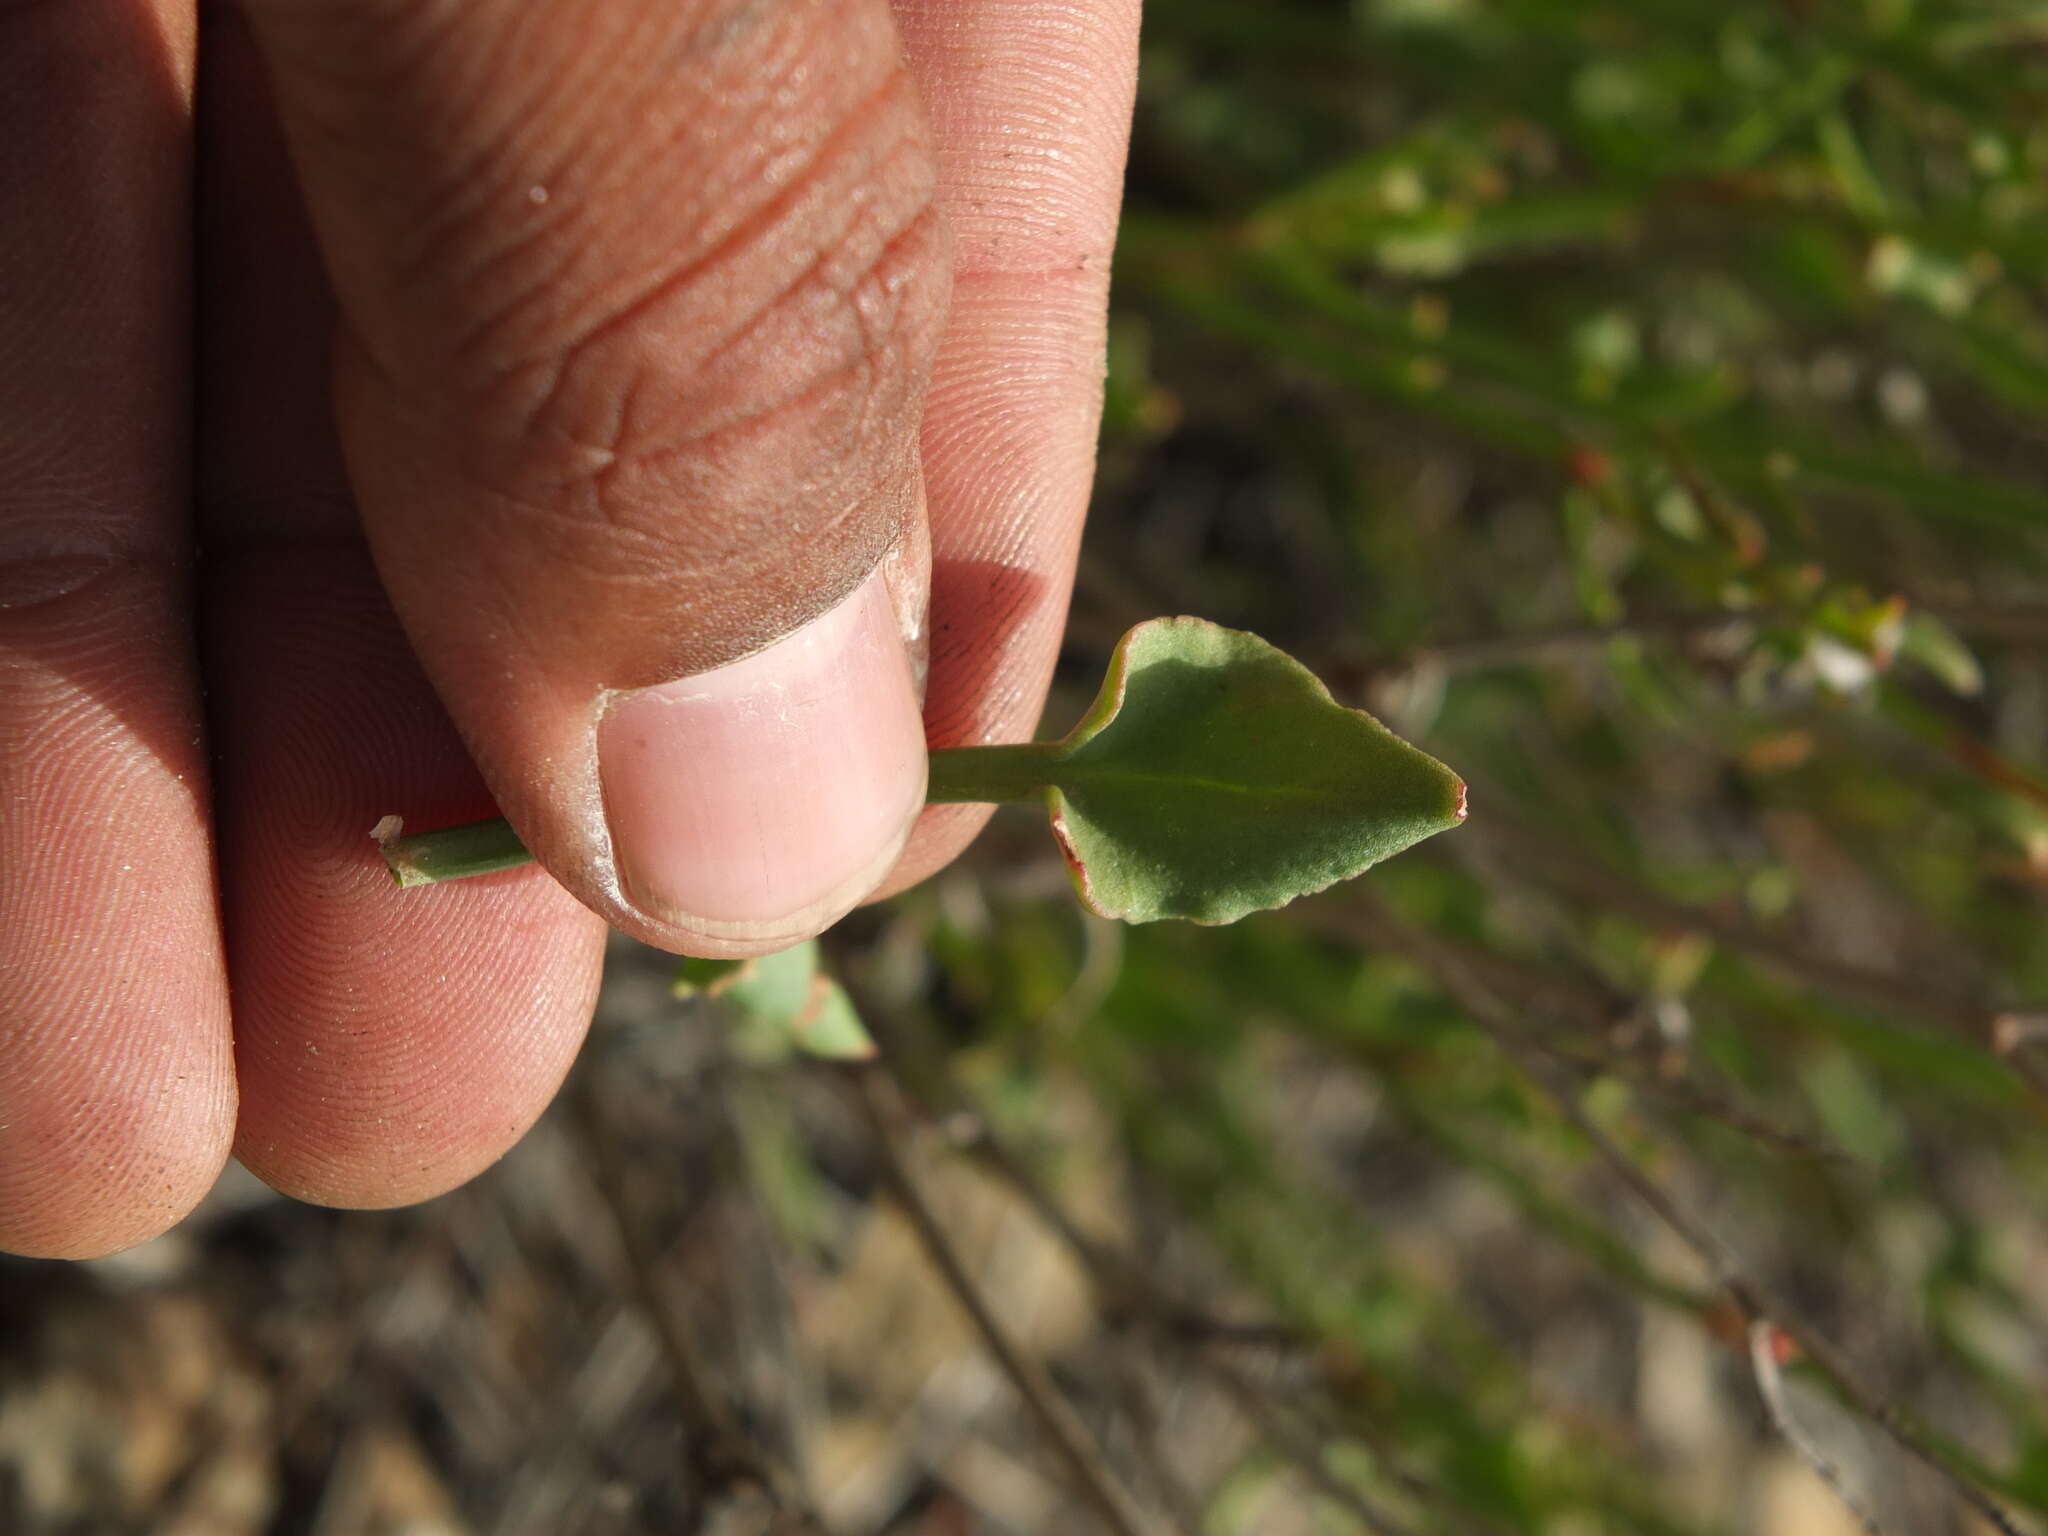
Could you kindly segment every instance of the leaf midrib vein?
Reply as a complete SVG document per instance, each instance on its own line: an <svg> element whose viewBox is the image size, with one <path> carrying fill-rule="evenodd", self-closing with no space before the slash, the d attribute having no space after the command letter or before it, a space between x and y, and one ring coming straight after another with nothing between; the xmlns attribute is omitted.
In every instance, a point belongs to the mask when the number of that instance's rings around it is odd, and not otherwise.
<svg viewBox="0 0 2048 1536"><path fill-rule="evenodd" d="M1083 769L1067 784L1054 783L1061 789L1082 789L1102 784L1136 786L1146 788L1207 791L1242 798L1305 800L1346 803L1353 797L1345 791L1296 785L1249 785L1203 776L1126 770Z"/></svg>

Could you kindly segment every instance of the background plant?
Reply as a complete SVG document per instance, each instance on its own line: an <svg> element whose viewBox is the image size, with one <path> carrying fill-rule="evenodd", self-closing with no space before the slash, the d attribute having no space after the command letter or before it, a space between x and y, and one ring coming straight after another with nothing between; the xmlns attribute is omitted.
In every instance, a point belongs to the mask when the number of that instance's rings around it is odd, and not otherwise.
<svg viewBox="0 0 2048 1536"><path fill-rule="evenodd" d="M1472 781L1471 822L1327 896L1223 930L1105 925L1076 911L1032 817L1000 821L968 865L831 935L829 959L883 1050L879 1067L818 1066L668 987L669 969L626 952L569 1103L487 1180L418 1212L354 1216L222 1199L153 1257L77 1273L0 1269L14 1364L0 1389L0 1510L30 1529L306 1530L757 1530L824 1517L847 1532L1070 1531L1107 1515L1208 1532L1823 1532L1855 1529L1822 1474L1887 1532L2037 1530L2048 1520L2048 941L2048 312L2048 14L2012 1L1165 0L1152 9L1118 286L1104 468L1055 723L1077 716L1116 634L1151 613L1195 612L1266 635ZM1001 1371L930 1265L934 1232L1017 1356Z"/></svg>

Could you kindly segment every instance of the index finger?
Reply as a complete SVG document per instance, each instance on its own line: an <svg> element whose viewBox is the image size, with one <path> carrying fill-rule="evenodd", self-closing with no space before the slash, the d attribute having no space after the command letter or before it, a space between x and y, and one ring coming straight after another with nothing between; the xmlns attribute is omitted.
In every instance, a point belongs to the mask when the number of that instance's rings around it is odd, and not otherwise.
<svg viewBox="0 0 2048 1536"><path fill-rule="evenodd" d="M0 201L7 215L0 251L0 745L0 1248L52 1256L93 1256L142 1240L179 1218L209 1185L225 1158L234 1114L226 994L213 895L198 687L189 624L188 442L189 178L194 21L189 0L18 0L0 6Z"/></svg>
<svg viewBox="0 0 2048 1536"><path fill-rule="evenodd" d="M954 231L956 250L951 314L927 398L921 443L932 551L931 641L925 729L933 747L1027 740L1036 726L1059 647L1093 472L1102 401L1108 288L1137 69L1139 0L895 0L894 10L938 149L940 202ZM988 807L944 806L927 809L884 892L901 890L951 860L985 823Z"/></svg>

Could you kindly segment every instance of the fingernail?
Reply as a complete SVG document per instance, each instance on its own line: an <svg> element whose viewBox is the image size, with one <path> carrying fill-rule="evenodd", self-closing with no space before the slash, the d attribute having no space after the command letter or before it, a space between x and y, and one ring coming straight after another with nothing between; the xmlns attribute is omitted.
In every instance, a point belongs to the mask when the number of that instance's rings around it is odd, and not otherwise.
<svg viewBox="0 0 2048 1536"><path fill-rule="evenodd" d="M599 764L614 852L627 897L647 915L714 938L765 940L802 937L843 914L882 879L900 852L925 794L925 743L912 670L879 572L837 607L760 653L706 673L618 695L597 727Z"/></svg>

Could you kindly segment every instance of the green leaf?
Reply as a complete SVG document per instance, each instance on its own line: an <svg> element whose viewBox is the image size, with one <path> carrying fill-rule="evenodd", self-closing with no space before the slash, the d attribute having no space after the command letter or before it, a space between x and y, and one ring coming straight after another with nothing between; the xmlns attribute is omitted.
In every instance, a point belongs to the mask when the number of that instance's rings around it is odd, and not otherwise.
<svg viewBox="0 0 2048 1536"><path fill-rule="evenodd" d="M680 999L717 995L726 989L738 975L747 970L755 963L749 960L715 959L685 956L681 960L671 986L672 995Z"/></svg>
<svg viewBox="0 0 2048 1536"><path fill-rule="evenodd" d="M797 1051L831 1060L865 1060L876 1055L876 1048L842 987L821 969L817 941L810 940L766 956L743 960L683 959L671 989L678 998L703 997L720 1000L735 1016L737 1048L744 1057L763 1062L780 1061Z"/></svg>
<svg viewBox="0 0 2048 1536"><path fill-rule="evenodd" d="M1934 675L1950 691L1963 697L1976 697L1982 693L1984 684L1982 668L1968 646L1945 624L1932 614L1917 610L1906 616L1899 651Z"/></svg>
<svg viewBox="0 0 2048 1536"><path fill-rule="evenodd" d="M813 986L818 977L818 948L815 940L807 940L792 947L748 961L717 992L744 1017L785 1027L810 1005Z"/></svg>
<svg viewBox="0 0 2048 1536"><path fill-rule="evenodd" d="M763 1017L785 1021L806 1005L817 966L816 941L807 941L770 955L745 959L714 959L683 957L671 985L671 994L680 999L701 997L724 1000L744 1017Z"/></svg>
<svg viewBox="0 0 2048 1536"><path fill-rule="evenodd" d="M830 1060L869 1060L877 1054L876 1046L842 987L835 981L821 975L812 1005L793 1025L792 1033L795 1044L807 1054Z"/></svg>
<svg viewBox="0 0 2048 1536"><path fill-rule="evenodd" d="M1051 751L1046 792L1052 824L1084 904L1101 915L1136 923L1176 917L1217 925L1325 889L1465 818L1465 786L1456 775L1363 712L1341 706L1306 668L1260 638L1190 617L1141 623L1120 640L1101 693L1082 723Z"/></svg>

